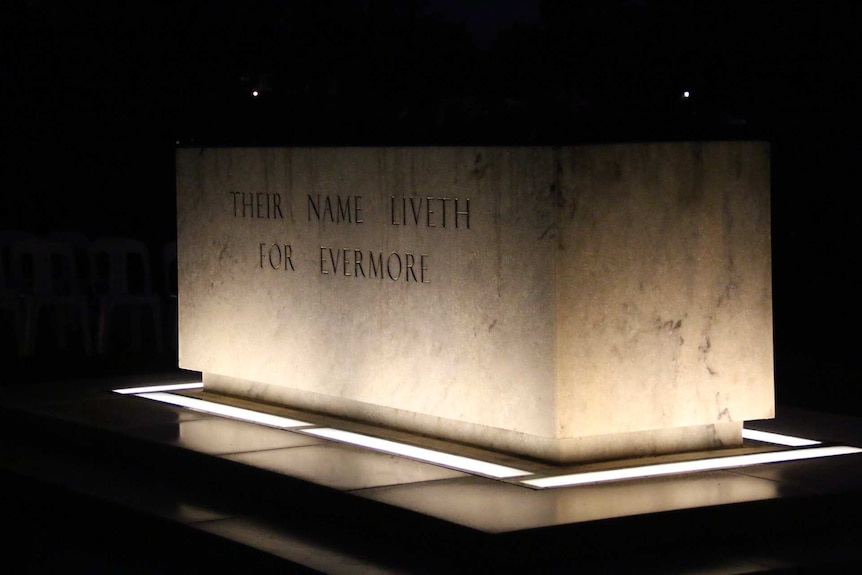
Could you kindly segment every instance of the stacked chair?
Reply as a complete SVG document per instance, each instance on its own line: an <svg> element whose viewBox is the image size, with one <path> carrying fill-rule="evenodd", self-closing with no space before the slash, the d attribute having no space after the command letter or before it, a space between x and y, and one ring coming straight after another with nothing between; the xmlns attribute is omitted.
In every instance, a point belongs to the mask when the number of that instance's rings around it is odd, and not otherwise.
<svg viewBox="0 0 862 575"><path fill-rule="evenodd" d="M161 305L160 296L153 291L148 246L138 239L117 237L93 240L90 247L91 286L95 295L98 321L96 340L97 351L102 354L107 353L112 333L112 321L123 308L130 314L130 333L133 349L141 349L143 315L149 313L157 349L160 353L163 347Z"/></svg>
<svg viewBox="0 0 862 575"><path fill-rule="evenodd" d="M166 333L170 339L172 348L176 351L177 325L176 299L176 241L163 244L161 268L152 267L148 245L139 239L124 237L89 239L85 234L75 231L56 231L43 236L23 231L0 231L0 327L4 332L3 342L14 342L15 353L21 358L38 356L50 350L81 352L86 356L108 354L126 349L143 350L147 341L157 353L163 352ZM153 276L154 268L164 273L163 289L156 291Z"/></svg>
<svg viewBox="0 0 862 575"><path fill-rule="evenodd" d="M58 349L65 351L68 347L68 336L77 327L86 356L92 353L88 298L81 285L73 249L69 244L59 241L34 237L15 242L11 247L11 275L19 300L18 321L19 353L24 356L34 355L37 335L42 326L52 325L56 335Z"/></svg>

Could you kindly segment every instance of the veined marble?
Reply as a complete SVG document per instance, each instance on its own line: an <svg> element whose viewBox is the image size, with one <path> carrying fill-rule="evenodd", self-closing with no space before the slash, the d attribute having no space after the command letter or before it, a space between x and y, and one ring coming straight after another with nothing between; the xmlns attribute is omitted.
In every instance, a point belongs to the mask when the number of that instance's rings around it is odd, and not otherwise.
<svg viewBox="0 0 862 575"><path fill-rule="evenodd" d="M349 417L552 461L587 460L741 444L741 422L774 416L768 145L755 141L563 147L301 148L182 149L177 154L180 366L203 372L207 389Z"/></svg>

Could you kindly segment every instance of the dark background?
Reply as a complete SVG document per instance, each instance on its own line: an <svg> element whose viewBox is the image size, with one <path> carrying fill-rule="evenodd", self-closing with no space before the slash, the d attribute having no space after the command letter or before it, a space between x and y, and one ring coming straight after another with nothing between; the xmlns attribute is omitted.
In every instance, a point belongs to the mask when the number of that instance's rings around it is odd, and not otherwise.
<svg viewBox="0 0 862 575"><path fill-rule="evenodd" d="M41 234L58 229L83 231L90 237L120 235L141 238L155 250L175 237L174 154L175 146L258 145L564 144L685 140L754 139L769 141L772 153L774 322L778 402L862 415L859 346L857 194L860 190L862 97L860 36L862 11L858 2L775 1L557 0L462 2L395 0L335 0L222 2L6 0L0 7L1 229L22 229ZM22 365L14 377L56 377L42 361ZM119 359L114 365L136 370L148 364Z"/></svg>

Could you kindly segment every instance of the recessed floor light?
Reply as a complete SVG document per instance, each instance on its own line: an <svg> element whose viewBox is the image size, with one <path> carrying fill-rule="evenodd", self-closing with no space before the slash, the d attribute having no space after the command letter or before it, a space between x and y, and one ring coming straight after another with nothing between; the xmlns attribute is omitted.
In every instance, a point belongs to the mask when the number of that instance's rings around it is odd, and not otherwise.
<svg viewBox="0 0 862 575"><path fill-rule="evenodd" d="M331 428L318 428L312 423L166 392L203 388L203 383L193 383L150 386L112 390L119 394L129 394L198 411L284 429L304 428L302 432L311 435L469 472L505 480L534 474L529 471L362 434ZM704 471L859 453L862 449L848 446L808 447L823 444L819 441L758 430L743 429L743 438L803 449L710 458L689 461L589 472L567 474L519 480L520 484L541 489Z"/></svg>
<svg viewBox="0 0 862 575"><path fill-rule="evenodd" d="M203 382L190 382L192 383L172 384L147 386L115 389L111 391L120 394L136 394L152 392L159 392L176 391L198 389L203 389Z"/></svg>
<svg viewBox="0 0 862 575"><path fill-rule="evenodd" d="M210 414L218 415L284 429L308 426L313 424L297 420L242 408L239 408L218 403L189 397L160 392L154 393L140 393L135 395L148 399L179 406Z"/></svg>
<svg viewBox="0 0 862 575"><path fill-rule="evenodd" d="M847 446L834 446L732 456L643 466L628 468L570 474L532 479L520 480L523 484L540 489L588 484L702 471L726 469L754 465L844 455L862 452L859 448Z"/></svg>
<svg viewBox="0 0 862 575"><path fill-rule="evenodd" d="M747 429L743 429L742 434L743 438L752 440L794 447L798 447L818 445L823 442L808 439L769 432Z"/></svg>
<svg viewBox="0 0 862 575"><path fill-rule="evenodd" d="M357 433L330 428L314 428L303 430L304 433L364 447L378 451L399 455L464 471L473 472L497 478L509 478L533 474L531 472L480 460L438 451Z"/></svg>

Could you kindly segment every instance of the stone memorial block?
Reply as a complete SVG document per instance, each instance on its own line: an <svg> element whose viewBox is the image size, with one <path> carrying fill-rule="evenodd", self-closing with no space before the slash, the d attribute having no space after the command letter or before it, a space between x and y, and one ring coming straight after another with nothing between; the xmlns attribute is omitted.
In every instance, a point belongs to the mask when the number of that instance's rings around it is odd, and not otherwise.
<svg viewBox="0 0 862 575"><path fill-rule="evenodd" d="M544 147L236 148L177 150L179 325L180 366L203 372L206 390L315 411L554 462L580 461L739 445L743 421L774 416L772 326L769 146L758 142L714 142Z"/></svg>

